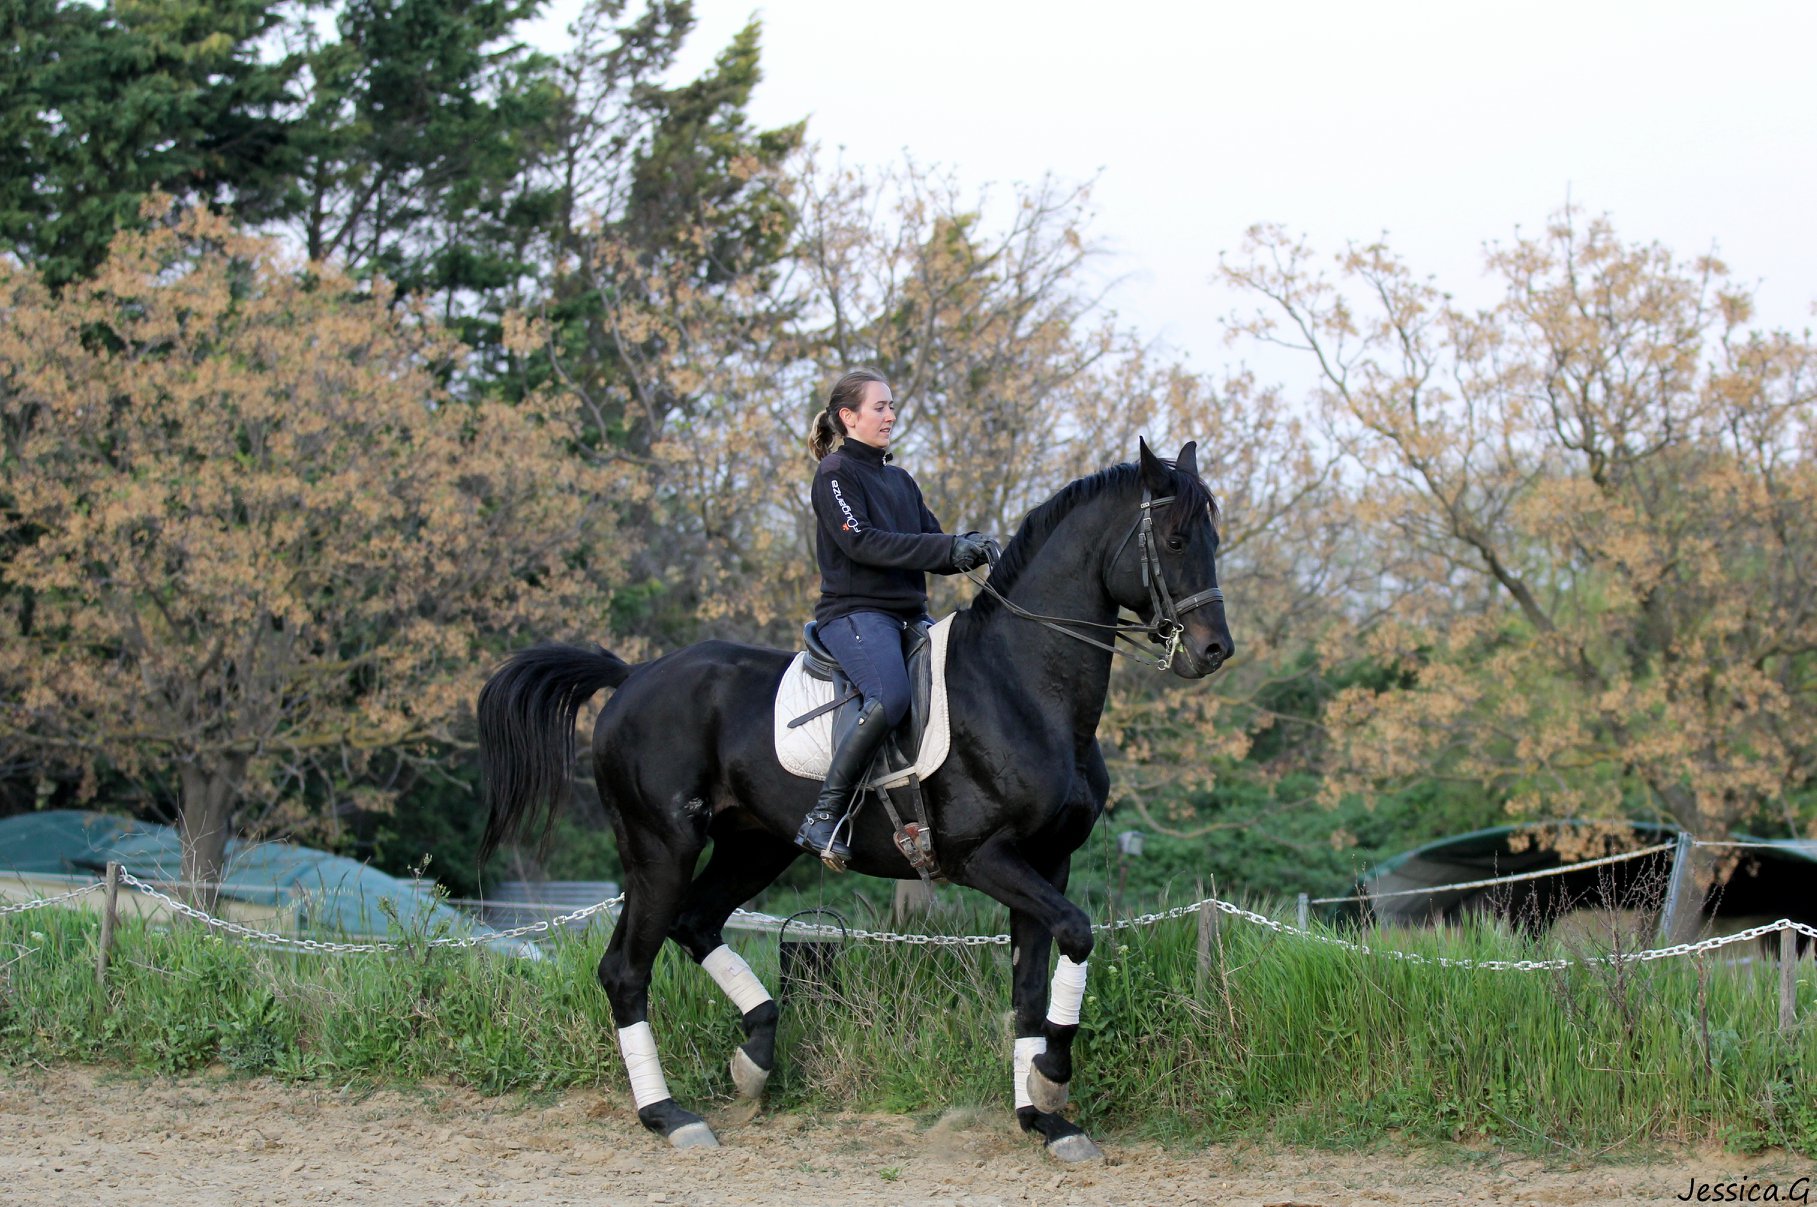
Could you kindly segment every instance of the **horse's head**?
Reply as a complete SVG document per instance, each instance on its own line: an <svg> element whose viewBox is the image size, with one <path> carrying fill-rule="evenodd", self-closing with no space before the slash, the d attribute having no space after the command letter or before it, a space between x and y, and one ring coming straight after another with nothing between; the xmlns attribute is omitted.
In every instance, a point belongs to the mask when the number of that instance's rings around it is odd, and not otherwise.
<svg viewBox="0 0 1817 1207"><path fill-rule="evenodd" d="M1106 587L1115 602L1133 611L1155 629L1151 639L1159 642L1178 641L1169 669L1184 678L1199 679L1215 672L1235 653L1215 568L1219 541L1215 501L1196 471L1196 442L1185 443L1172 465L1154 455L1143 440L1139 452L1139 477L1144 493L1141 507L1126 535L1121 536L1106 567Z"/></svg>

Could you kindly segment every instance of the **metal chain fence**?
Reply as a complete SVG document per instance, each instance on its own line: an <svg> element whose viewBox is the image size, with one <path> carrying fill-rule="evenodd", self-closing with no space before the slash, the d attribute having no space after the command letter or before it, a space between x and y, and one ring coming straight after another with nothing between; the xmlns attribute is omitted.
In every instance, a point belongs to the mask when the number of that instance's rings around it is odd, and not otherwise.
<svg viewBox="0 0 1817 1207"><path fill-rule="evenodd" d="M1520 960L1479 960L1433 956L1374 947L1281 922L1212 896L1185 906L1092 925L1095 933L1145 927L1195 914L1208 907L1274 931L1366 955L1395 959L1411 964L1495 971L1537 971L1606 964L1638 963L1708 951L1789 929L1817 939L1817 928L1784 919L1713 939L1636 952L1619 952L1582 959ZM909 934L855 930L843 932L836 926L797 923L790 929L829 939L848 932L851 938L878 942L941 946L968 946L1010 943L1009 934L960 936ZM743 915L755 929L771 930L779 927L782 920L767 915L736 911L734 916Z"/></svg>
<svg viewBox="0 0 1817 1207"><path fill-rule="evenodd" d="M0 906L0 916L25 912L45 907L76 898L98 891L104 887L102 882L96 881L53 897L35 899L30 901Z"/></svg>
<svg viewBox="0 0 1817 1207"><path fill-rule="evenodd" d="M548 931L555 927L591 916L623 902L623 894L564 915L505 930L458 938L438 938L415 944L399 941L380 941L360 943L343 943L310 939L297 939L219 918L179 900L123 871L120 875L121 882L164 903L177 912L217 929L272 945L333 954L390 952L420 946L436 948L467 948Z"/></svg>
<svg viewBox="0 0 1817 1207"><path fill-rule="evenodd" d="M1215 897L1208 897L1186 905L1092 925L1095 933L1144 928L1214 909L1269 930L1358 953L1412 964L1485 971L1546 971L1582 966L1640 963L1706 952L1789 930L1817 940L1817 928L1785 919L1697 942L1576 959L1514 960L1455 958L1380 948L1285 923ZM275 947L328 954L383 953L417 947L466 948L545 933L623 904L624 893L561 916L504 930L457 938L437 938L414 944L402 941L346 943L287 936L213 916L122 870L120 882L159 901L176 912L218 930ZM861 941L937 947L972 947L1010 944L1010 935L943 935L848 929L820 924L794 923L794 929L804 934L830 938L842 936ZM104 888L99 880L56 896L0 907L0 915L48 907ZM733 911L732 924L758 931L779 931L785 920L768 914L740 909Z"/></svg>

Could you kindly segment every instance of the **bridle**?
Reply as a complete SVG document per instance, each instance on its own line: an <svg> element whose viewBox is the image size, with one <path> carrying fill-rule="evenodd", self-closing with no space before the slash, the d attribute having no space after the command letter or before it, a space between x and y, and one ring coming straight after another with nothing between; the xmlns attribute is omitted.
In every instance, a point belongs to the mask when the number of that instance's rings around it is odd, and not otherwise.
<svg viewBox="0 0 1817 1207"><path fill-rule="evenodd" d="M1013 615L1036 622L1066 636L1164 671L1170 670L1185 631L1181 616L1205 604L1224 602L1221 588L1212 587L1175 601L1165 577L1154 532L1153 510L1174 501L1175 495L1154 498L1145 485L1138 518L1118 546L1110 561L1118 561L1133 538L1142 553L1141 570L1143 584L1150 597L1155 619L1145 624L1096 622L1034 613L1017 605L985 580L968 571L965 576L1000 602ZM1068 625L1110 630L1113 639L1135 643L1137 635L1164 647L1161 657L1151 660L1071 629Z"/></svg>

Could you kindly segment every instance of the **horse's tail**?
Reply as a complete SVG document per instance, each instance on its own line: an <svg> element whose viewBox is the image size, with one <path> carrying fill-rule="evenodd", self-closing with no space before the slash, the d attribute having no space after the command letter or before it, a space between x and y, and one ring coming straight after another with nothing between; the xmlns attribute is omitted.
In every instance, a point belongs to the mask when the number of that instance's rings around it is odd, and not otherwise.
<svg viewBox="0 0 1817 1207"><path fill-rule="evenodd" d="M477 697L477 722L483 781L491 810L478 853L482 866L499 845L541 816L541 835L546 841L558 804L569 783L575 760L575 724L580 707L599 690L621 686L634 668L602 647L586 648L546 644L516 653L488 680Z"/></svg>

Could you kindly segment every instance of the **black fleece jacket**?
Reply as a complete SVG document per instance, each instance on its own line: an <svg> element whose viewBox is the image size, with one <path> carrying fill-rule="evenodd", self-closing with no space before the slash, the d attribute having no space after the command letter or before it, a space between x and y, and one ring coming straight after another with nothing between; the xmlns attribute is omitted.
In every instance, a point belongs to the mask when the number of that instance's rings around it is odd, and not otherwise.
<svg viewBox="0 0 1817 1207"><path fill-rule="evenodd" d="M912 619L924 614L927 598L925 572L951 573L952 540L926 506L918 487L907 471L885 462L883 450L849 439L820 462L813 481L812 500L817 520L817 554L823 588L814 613L820 623L860 610L876 610Z"/></svg>

